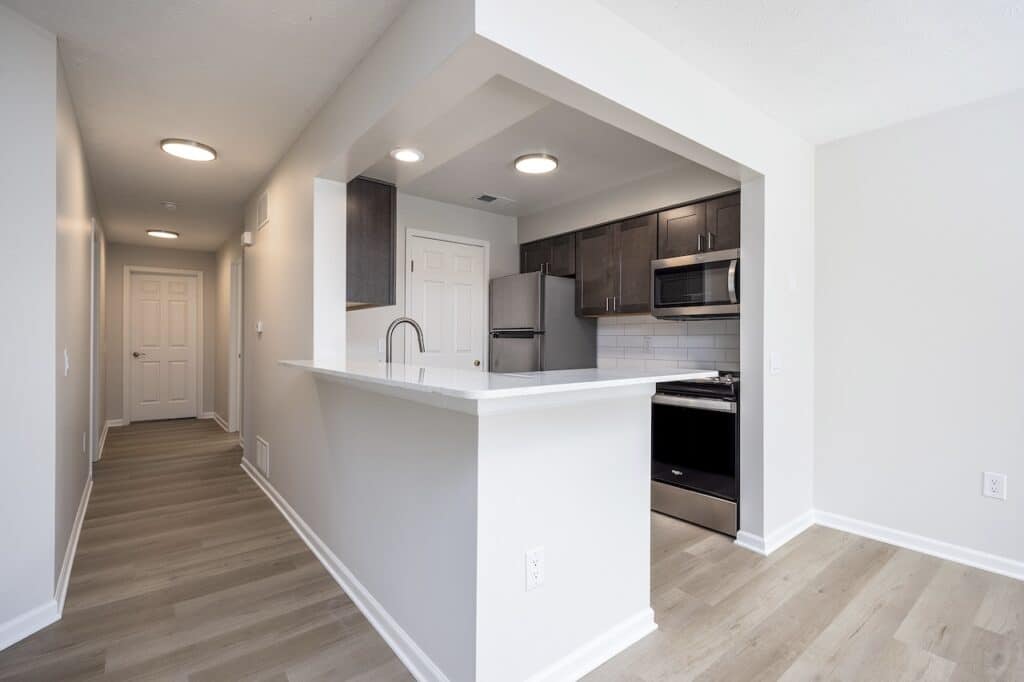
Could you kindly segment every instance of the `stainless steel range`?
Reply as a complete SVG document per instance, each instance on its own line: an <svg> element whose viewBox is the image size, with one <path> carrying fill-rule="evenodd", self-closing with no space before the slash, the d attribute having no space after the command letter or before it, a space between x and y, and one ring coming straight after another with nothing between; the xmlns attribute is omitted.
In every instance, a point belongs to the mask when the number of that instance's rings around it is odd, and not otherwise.
<svg viewBox="0 0 1024 682"><path fill-rule="evenodd" d="M722 372L717 377L659 384L652 405L652 509L735 537L738 528L739 472L739 372Z"/></svg>

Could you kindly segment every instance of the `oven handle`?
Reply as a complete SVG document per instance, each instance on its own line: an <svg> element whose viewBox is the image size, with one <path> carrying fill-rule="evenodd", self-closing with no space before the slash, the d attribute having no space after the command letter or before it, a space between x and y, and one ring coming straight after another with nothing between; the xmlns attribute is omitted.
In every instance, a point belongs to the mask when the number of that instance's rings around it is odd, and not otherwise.
<svg viewBox="0 0 1024 682"><path fill-rule="evenodd" d="M734 259L730 263L728 271L728 282L727 284L730 303L735 304L739 303L736 288L736 278L738 263L739 261Z"/></svg>
<svg viewBox="0 0 1024 682"><path fill-rule="evenodd" d="M704 398L670 395L657 393L652 397L652 402L656 404L730 413L736 413L736 403L734 402L710 398Z"/></svg>

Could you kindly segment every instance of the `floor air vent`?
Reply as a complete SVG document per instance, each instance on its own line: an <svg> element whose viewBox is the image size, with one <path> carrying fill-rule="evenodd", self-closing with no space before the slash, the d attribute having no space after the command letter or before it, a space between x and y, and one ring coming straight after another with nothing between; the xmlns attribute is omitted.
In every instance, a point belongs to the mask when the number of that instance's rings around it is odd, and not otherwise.
<svg viewBox="0 0 1024 682"><path fill-rule="evenodd" d="M487 194L483 194L476 197L476 200L486 203L491 203L495 201L497 197Z"/></svg>

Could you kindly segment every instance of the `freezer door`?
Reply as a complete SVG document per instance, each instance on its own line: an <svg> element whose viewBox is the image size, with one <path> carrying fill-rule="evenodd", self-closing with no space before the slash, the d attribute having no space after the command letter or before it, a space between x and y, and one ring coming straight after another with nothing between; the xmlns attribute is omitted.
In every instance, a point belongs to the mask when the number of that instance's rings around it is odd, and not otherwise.
<svg viewBox="0 0 1024 682"><path fill-rule="evenodd" d="M490 351L489 355L490 371L497 372L517 372L540 371L542 361L542 345L543 335L530 332L492 332L490 336Z"/></svg>
<svg viewBox="0 0 1024 682"><path fill-rule="evenodd" d="M543 331L543 280L540 272L533 272L497 278L490 281L490 330L520 329Z"/></svg>

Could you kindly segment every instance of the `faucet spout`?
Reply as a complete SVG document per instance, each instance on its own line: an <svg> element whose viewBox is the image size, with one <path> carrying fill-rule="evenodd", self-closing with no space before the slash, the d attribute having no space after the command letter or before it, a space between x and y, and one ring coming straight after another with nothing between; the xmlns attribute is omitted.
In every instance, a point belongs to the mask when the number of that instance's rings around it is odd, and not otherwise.
<svg viewBox="0 0 1024 682"><path fill-rule="evenodd" d="M392 361L392 345L393 333L401 324L410 324L416 332L419 350L422 354L425 350L424 338L422 329L418 323L412 318L403 316L395 319L388 327L386 333L386 362L390 364Z"/></svg>

